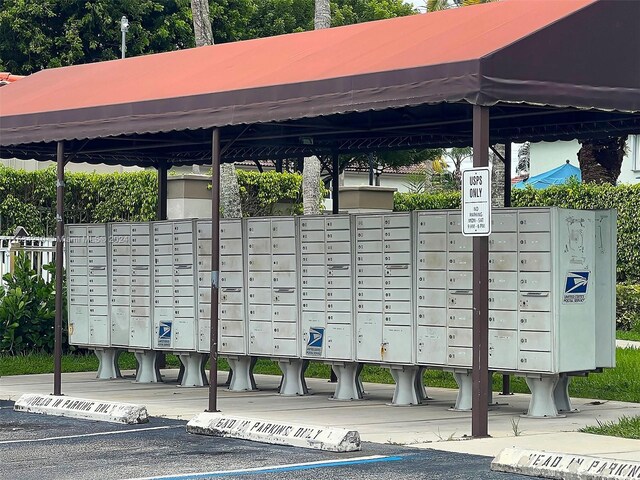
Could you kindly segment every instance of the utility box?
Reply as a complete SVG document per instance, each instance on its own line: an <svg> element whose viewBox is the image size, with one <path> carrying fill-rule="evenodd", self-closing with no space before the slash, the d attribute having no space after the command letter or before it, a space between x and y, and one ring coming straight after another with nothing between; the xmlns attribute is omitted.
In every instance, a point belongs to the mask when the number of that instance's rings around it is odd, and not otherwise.
<svg viewBox="0 0 640 480"><path fill-rule="evenodd" d="M153 350L196 351L198 334L196 320L196 301L198 294L198 288L196 270L195 233L196 227L195 220L177 220L152 222L153 238L153 272L154 286L152 294L154 331L153 336Z"/></svg>
<svg viewBox="0 0 640 480"><path fill-rule="evenodd" d="M331 216L306 216L298 218L300 258L301 262L301 318L302 334L300 339L303 358L354 361L353 299L354 281L352 262L352 230L351 217L347 215L333 215Z"/></svg>
<svg viewBox="0 0 640 480"><path fill-rule="evenodd" d="M87 346L110 346L107 256L107 230L105 224L76 225L67 225L66 232L66 250L68 285L67 296L69 320L69 343L74 345Z"/></svg>
<svg viewBox="0 0 640 480"><path fill-rule="evenodd" d="M291 217L264 217L246 219L247 239L247 255L248 261L247 276L248 294L249 354L258 356L283 357L299 357L299 313L298 270L295 220Z"/></svg>
<svg viewBox="0 0 640 480"><path fill-rule="evenodd" d="M219 234L220 249L219 260L219 325L218 348L219 353L224 354L247 355L247 341L245 315L245 298L246 290L244 274L246 268L245 263L243 225L242 219L221 219ZM211 219L197 221L197 242L199 294L198 299L199 351L209 354L210 348L211 310L212 226Z"/></svg>
<svg viewBox="0 0 640 480"><path fill-rule="evenodd" d="M392 364L414 364L415 341L414 336L412 226L412 217L410 213L387 214L356 214L356 256L356 328L357 332L356 351L356 359L362 362Z"/></svg>
<svg viewBox="0 0 640 480"><path fill-rule="evenodd" d="M605 337L606 348L598 362L611 364L611 303L603 302L607 318L598 330L596 319L596 292L604 298L615 299L610 268L615 269L611 245L615 243L615 235L611 238L610 216L602 215L605 234L601 243L608 259L597 262L594 247L596 213L592 211L570 210L555 208L531 208L527 209L499 209L492 214L492 233L489 238L489 369L500 371L555 373L593 370L597 367L595 345L597 331ZM461 236L459 212L417 212L418 276L418 333L417 354L419 364L449 367L471 368L473 293L472 239ZM606 284L599 285L594 279L595 272L604 274Z"/></svg>

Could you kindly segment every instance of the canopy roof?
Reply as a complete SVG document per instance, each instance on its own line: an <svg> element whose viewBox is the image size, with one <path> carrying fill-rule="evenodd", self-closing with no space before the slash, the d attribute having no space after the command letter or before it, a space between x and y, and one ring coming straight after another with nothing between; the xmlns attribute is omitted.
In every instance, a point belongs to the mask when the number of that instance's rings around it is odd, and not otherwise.
<svg viewBox="0 0 640 480"><path fill-rule="evenodd" d="M208 162L210 158L210 127L222 127L223 161L256 158L283 158L335 151L342 152L402 148L467 145L471 144L471 105L496 106L492 108L491 141L548 140L640 132L640 2L611 0L506 0L488 4L335 28L42 71L0 89L0 157L55 159L55 141L67 140L76 161L152 165L161 160L176 163Z"/></svg>
<svg viewBox="0 0 640 480"><path fill-rule="evenodd" d="M525 188L530 185L537 189L543 189L553 185L559 185L567 183L573 176L579 183L581 180L581 170L578 168L570 164L568 160L565 164L534 176L528 178L515 184L512 188Z"/></svg>

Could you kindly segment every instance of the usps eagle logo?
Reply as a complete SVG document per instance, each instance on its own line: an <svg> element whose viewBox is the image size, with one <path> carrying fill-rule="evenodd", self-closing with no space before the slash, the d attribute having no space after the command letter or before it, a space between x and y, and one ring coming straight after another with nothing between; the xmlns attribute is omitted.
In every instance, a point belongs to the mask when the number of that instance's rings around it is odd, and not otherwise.
<svg viewBox="0 0 640 480"><path fill-rule="evenodd" d="M583 303L585 300L589 283L590 271L571 271L567 273L564 290L564 294L563 303Z"/></svg>

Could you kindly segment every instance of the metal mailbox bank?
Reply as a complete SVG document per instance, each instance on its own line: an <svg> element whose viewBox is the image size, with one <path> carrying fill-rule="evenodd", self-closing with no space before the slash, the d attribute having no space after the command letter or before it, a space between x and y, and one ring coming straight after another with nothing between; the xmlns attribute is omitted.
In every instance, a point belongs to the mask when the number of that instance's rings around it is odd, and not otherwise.
<svg viewBox="0 0 640 480"><path fill-rule="evenodd" d="M283 373L280 394L299 395L307 393L303 372L309 359L329 363L339 378L334 399L351 400L364 396L358 374L365 363L388 366L397 384L392 404L409 405L423 402L422 371L427 368L451 371L460 387L455 409L470 410L473 322L473 266L472 239L462 235L460 210L398 213L235 219L221 221L220 234L219 353L228 358L233 372L229 388L236 391L256 389L251 370L257 356L276 359ZM615 311L616 213L612 210L569 210L550 207L495 210L489 240L489 370L524 376L532 393L528 416L553 417L571 409L567 389L570 376L615 366ZM117 376L117 349L133 350L139 363L137 381L159 381L155 360L157 350L175 352L183 362L182 385L198 386L208 383L203 368L209 342L211 319L211 225L209 220L180 220L149 223L70 225L67 230L67 264L69 279L70 342L95 349L101 360L101 378Z"/></svg>

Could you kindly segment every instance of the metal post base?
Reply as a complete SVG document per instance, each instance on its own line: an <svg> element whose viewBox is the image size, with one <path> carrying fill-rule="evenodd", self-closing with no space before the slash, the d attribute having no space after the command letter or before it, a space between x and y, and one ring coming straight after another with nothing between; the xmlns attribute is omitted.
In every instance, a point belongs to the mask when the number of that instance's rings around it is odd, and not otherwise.
<svg viewBox="0 0 640 480"><path fill-rule="evenodd" d="M418 367L418 371L415 380L416 384L415 385L416 390L420 403L423 403L428 400L432 400L432 398L428 396L427 392L426 387L423 382L424 374L427 369L428 368L420 366L422 367Z"/></svg>
<svg viewBox="0 0 640 480"><path fill-rule="evenodd" d="M96 348L94 352L99 361L99 365L96 378L101 379L113 379L122 377L118 363L118 359L121 353L121 350L114 348L106 348L102 349Z"/></svg>
<svg viewBox="0 0 640 480"><path fill-rule="evenodd" d="M253 369L255 362L253 358L248 356L238 356L236 357L228 357L227 359L232 372L230 375L228 389L231 391L252 391L257 390L255 380L253 374Z"/></svg>
<svg viewBox="0 0 640 480"><path fill-rule="evenodd" d="M184 387L200 387L207 386L209 383L204 368L208 356L204 354L193 352L181 352L176 354L184 367L184 371L181 380L180 385Z"/></svg>
<svg viewBox="0 0 640 480"><path fill-rule="evenodd" d="M144 350L142 351L134 351L134 354L138 363L138 366L136 376L136 383L156 383L163 382L156 361L158 352L150 350Z"/></svg>
<svg viewBox="0 0 640 480"><path fill-rule="evenodd" d="M458 387L458 391L455 406L449 410L456 411L470 411L472 408L472 392L473 388L472 375L471 371L455 371L453 374Z"/></svg>
<svg viewBox="0 0 640 480"><path fill-rule="evenodd" d="M304 395L308 394L308 389L304 377L304 373L309 362L303 360L290 358L284 359L281 358L277 360L279 367L283 373L283 377L280 385L279 392L282 395L288 396L299 395Z"/></svg>
<svg viewBox="0 0 640 480"><path fill-rule="evenodd" d="M390 372L396 384L391 405L396 406L403 406L420 405L422 394L418 391L416 378L421 367L413 366L390 366Z"/></svg>
<svg viewBox="0 0 640 480"><path fill-rule="evenodd" d="M361 369L357 363L331 363L332 370L335 374L337 378L337 384L333 396L329 397L330 399L344 401L358 400L363 398L363 394L359 380L359 376Z"/></svg>
<svg viewBox="0 0 640 480"><path fill-rule="evenodd" d="M531 392L531 397L528 412L522 417L537 418L553 418L562 417L565 415L559 415L555 405L554 394L554 390L558 381L558 375L548 375L550 376L532 377L526 377L525 380Z"/></svg>
<svg viewBox="0 0 640 480"><path fill-rule="evenodd" d="M560 374L558 381L554 389L554 400L556 408L559 413L576 413L580 410L572 408L568 390L571 377L566 374Z"/></svg>

